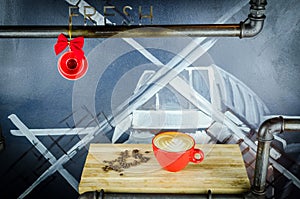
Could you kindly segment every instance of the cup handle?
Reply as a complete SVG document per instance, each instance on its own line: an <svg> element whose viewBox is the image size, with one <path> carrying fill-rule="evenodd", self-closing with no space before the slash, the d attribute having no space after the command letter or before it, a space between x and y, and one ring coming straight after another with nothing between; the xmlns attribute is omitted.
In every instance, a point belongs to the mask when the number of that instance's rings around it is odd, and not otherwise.
<svg viewBox="0 0 300 199"><path fill-rule="evenodd" d="M202 162L204 158L204 154L202 150L195 148L192 153L192 155L190 159L190 161L194 163L198 163ZM200 157L198 158L195 157L195 155L200 155Z"/></svg>

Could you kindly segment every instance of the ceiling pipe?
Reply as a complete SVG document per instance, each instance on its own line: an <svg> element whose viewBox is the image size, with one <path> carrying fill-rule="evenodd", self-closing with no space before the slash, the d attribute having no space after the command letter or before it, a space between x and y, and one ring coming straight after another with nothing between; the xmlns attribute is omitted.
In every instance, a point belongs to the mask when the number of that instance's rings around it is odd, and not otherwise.
<svg viewBox="0 0 300 199"><path fill-rule="evenodd" d="M211 24L189 25L139 25L123 26L125 25L117 26L112 25L98 26L72 26L72 37L82 36L86 38L103 38L116 37L123 38L146 37L180 37L184 36L195 37L238 37L242 38L255 36L262 30L265 18L265 7L267 3L266 0L250 0L250 13L245 21L238 24ZM0 26L0 38L57 38L59 34L64 33L62 34L68 35L69 26Z"/></svg>
<svg viewBox="0 0 300 199"><path fill-rule="evenodd" d="M269 159L270 149L270 145L274 138L274 133L291 132L300 131L300 119L285 119L281 117L273 118L269 119L263 122L260 127L258 133L258 141L256 161L255 169L254 178L253 184L251 192L258 196L265 196L266 181Z"/></svg>

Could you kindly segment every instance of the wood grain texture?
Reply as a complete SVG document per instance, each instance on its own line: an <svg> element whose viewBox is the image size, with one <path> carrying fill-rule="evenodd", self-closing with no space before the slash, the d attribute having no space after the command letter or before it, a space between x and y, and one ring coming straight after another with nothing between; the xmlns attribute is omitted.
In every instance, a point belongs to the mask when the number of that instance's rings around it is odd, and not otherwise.
<svg viewBox="0 0 300 199"><path fill-rule="evenodd" d="M217 144L212 146L206 145L195 145L200 149L211 148L205 156L204 161L199 164L189 163L186 168L178 172L169 172L162 169L157 162L155 158L150 144L91 144L89 150L83 170L79 186L79 193L81 194L87 191L92 191L104 189L105 192L146 193L170 193L205 194L209 189L214 194L240 194L249 191L250 185L240 150L238 145L232 144ZM109 161L118 158L121 152L127 150L131 153L133 149L138 149L143 155L151 159L147 162L125 169L121 173L113 170L104 171L103 166L108 165L102 161L106 160ZM128 162L133 161L133 158L129 158Z"/></svg>

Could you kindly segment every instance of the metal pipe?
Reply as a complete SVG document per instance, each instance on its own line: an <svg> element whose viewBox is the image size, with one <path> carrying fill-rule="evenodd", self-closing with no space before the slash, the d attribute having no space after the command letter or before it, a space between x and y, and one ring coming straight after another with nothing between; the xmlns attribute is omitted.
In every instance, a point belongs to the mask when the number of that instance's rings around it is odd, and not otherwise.
<svg viewBox="0 0 300 199"><path fill-rule="evenodd" d="M2 129L0 125L0 152L4 150L5 148L5 141L2 133Z"/></svg>
<svg viewBox="0 0 300 199"><path fill-rule="evenodd" d="M76 199L103 199L128 198L133 198L137 199L152 198L162 199L169 198L184 199L188 198L207 199L211 199L213 195L213 198L218 199L230 198L231 199L240 199L244 198L243 195L231 194L212 194L210 190L209 190L207 194L200 193L198 194L192 194L182 193L178 194L170 193L133 193L113 192L105 192L105 194L103 189L102 188L100 192L96 191L91 191L85 192L79 195L80 196Z"/></svg>
<svg viewBox="0 0 300 199"><path fill-rule="evenodd" d="M265 10L266 0L250 0L250 13L245 21L238 24L210 24L188 25L147 25L117 26L110 25L102 26L72 26L72 37L82 36L86 38L102 38L117 37L122 38L145 37L180 37L184 36L195 37L238 37L242 38L255 36L262 30L265 17L264 12ZM61 33L68 35L69 27L67 26L0 26L0 38L56 38Z"/></svg>
<svg viewBox="0 0 300 199"><path fill-rule="evenodd" d="M102 38L117 37L122 38L145 37L178 37L187 36L194 37L223 36L229 37L240 36L240 24L215 24L211 25L153 25L141 26L137 25L127 26L113 26L109 25L103 26L72 26L72 37L83 36L86 38ZM68 26L0 26L0 38L55 38L61 33L68 35Z"/></svg>
<svg viewBox="0 0 300 199"><path fill-rule="evenodd" d="M82 194L77 198L80 199L103 199L104 197L104 191L102 188L100 192L96 191L98 190L93 191L89 191Z"/></svg>
<svg viewBox="0 0 300 199"><path fill-rule="evenodd" d="M265 12L265 6L267 5L267 1L265 0L250 0L250 6L251 4L250 10L250 14L249 14L247 19L242 23L241 32L241 38L247 37L251 37L255 36L259 33L260 33L263 27L264 22L265 18L266 18L264 14Z"/></svg>
<svg viewBox="0 0 300 199"><path fill-rule="evenodd" d="M269 119L262 123L259 129L258 134L258 141L256 161L255 169L254 178L252 189L252 193L256 195L265 195L266 180L268 164L270 151L270 145L274 138L274 134L277 133L297 131L300 131L300 119L285 119L282 117L273 118Z"/></svg>

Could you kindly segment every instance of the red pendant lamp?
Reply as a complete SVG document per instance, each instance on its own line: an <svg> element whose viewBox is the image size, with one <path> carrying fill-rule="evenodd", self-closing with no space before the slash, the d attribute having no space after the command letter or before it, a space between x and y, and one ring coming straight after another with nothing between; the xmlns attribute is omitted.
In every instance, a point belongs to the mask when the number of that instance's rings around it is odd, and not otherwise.
<svg viewBox="0 0 300 199"><path fill-rule="evenodd" d="M58 37L57 43L55 44L54 48L56 55L57 55L63 51L69 46L69 51L65 52L59 59L58 62L58 69L61 75L65 78L69 80L75 80L79 79L84 76L88 69L88 63L83 51L82 48L84 44L84 38L82 37L77 37L73 39L68 40L66 36L62 34L61 33Z"/></svg>

